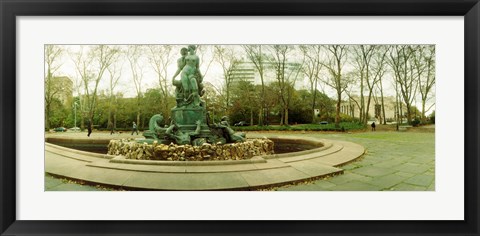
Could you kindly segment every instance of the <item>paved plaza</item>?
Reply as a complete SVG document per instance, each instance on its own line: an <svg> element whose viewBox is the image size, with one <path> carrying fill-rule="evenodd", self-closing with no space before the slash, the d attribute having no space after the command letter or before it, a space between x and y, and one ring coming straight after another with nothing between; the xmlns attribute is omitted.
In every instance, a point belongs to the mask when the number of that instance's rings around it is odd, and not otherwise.
<svg viewBox="0 0 480 236"><path fill-rule="evenodd" d="M423 130L419 129L415 131L402 132L388 131L345 133L297 132L288 133L288 135L319 138L332 140L347 141L359 144L365 147L366 152L361 158L338 168L345 170L343 174L293 185L272 188L268 190L287 191L380 191L384 190L391 191L435 191L435 144L435 137L434 130ZM79 182L53 177L46 173L45 180L45 191L95 191L118 190L103 186L92 186ZM90 138L103 139L133 137L129 134L113 134L97 132ZM46 136L66 136L84 139L88 139L85 133L54 133ZM275 133L280 135L283 133Z"/></svg>
<svg viewBox="0 0 480 236"><path fill-rule="evenodd" d="M336 191L379 191L383 190L398 191L435 191L435 136L434 132L427 132L370 132L350 134L307 134L317 137L332 139L339 139L354 142L364 146L366 148L366 152L362 158L354 162L341 167L345 174L316 181L301 185L280 187L276 190L283 191L321 191L325 190Z"/></svg>

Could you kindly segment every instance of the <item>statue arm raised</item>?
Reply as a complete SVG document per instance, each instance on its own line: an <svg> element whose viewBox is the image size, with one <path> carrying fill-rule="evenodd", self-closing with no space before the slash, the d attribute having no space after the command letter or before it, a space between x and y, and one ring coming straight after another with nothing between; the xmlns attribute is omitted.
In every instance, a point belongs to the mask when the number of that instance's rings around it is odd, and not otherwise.
<svg viewBox="0 0 480 236"><path fill-rule="evenodd" d="M183 58L179 58L177 61L177 70L174 75L172 79L172 84L174 80L177 76L178 76L183 69L184 65L185 67L185 62L181 59Z"/></svg>
<svg viewBox="0 0 480 236"><path fill-rule="evenodd" d="M178 68L176 72L172 78L172 84L173 82L178 75L179 75L182 70L183 69Z"/></svg>

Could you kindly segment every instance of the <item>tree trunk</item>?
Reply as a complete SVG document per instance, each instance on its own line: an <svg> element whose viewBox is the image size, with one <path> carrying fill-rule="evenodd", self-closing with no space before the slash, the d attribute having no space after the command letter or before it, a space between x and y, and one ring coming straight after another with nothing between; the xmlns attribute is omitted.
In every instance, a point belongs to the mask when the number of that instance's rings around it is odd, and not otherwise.
<svg viewBox="0 0 480 236"><path fill-rule="evenodd" d="M396 120L396 130L399 131L399 126L400 122L399 117L399 106L398 91L395 92L397 92L396 94L396 98L395 96L396 100L395 110L396 114L395 113Z"/></svg>
<svg viewBox="0 0 480 236"><path fill-rule="evenodd" d="M262 94L261 109L261 115L259 119L259 125L263 126L266 118L265 112L264 112L266 108L265 103L265 88L263 74L263 69L262 72L260 74L262 90Z"/></svg>
<svg viewBox="0 0 480 236"><path fill-rule="evenodd" d="M368 96L366 107L366 113L365 117L366 121L364 122L365 124L368 122L366 122L368 118L369 114L369 110L371 101L371 91Z"/></svg>
<svg viewBox="0 0 480 236"><path fill-rule="evenodd" d="M263 126L262 114L263 114L262 110L264 109L260 108L258 115L259 124L257 125L262 126Z"/></svg>
<svg viewBox="0 0 480 236"><path fill-rule="evenodd" d="M381 100L382 110L383 120L384 118L383 124L386 125L386 117L385 112L384 99L383 90L382 79L379 80L380 84L380 88Z"/></svg>
<svg viewBox="0 0 480 236"><path fill-rule="evenodd" d="M399 116L400 120L400 124L403 124L403 106L401 101L399 98L399 108L400 118Z"/></svg>
<svg viewBox="0 0 480 236"><path fill-rule="evenodd" d="M363 90L364 90L364 82L363 75L361 76L360 91L360 98L361 120L365 125L367 122L368 112L368 105L365 112L365 102ZM362 74L364 73L362 72L361 72Z"/></svg>
<svg viewBox="0 0 480 236"><path fill-rule="evenodd" d="M288 116L289 115L288 108L285 108L284 115L285 113L284 117L285 121L284 119L284 125L288 125L287 126L289 125Z"/></svg>
<svg viewBox="0 0 480 236"><path fill-rule="evenodd" d="M137 123L137 128L140 127L140 111L137 111L137 115L136 120L137 120L136 125Z"/></svg>
<svg viewBox="0 0 480 236"><path fill-rule="evenodd" d="M408 124L411 124L412 123L411 114L411 106L410 104L406 104L407 108L407 120Z"/></svg>
<svg viewBox="0 0 480 236"><path fill-rule="evenodd" d="M110 106L108 113L107 128L107 129L111 129L113 128L112 115L112 111Z"/></svg>
<svg viewBox="0 0 480 236"><path fill-rule="evenodd" d="M335 126L337 128L339 128L340 119L340 115L341 99L341 93L337 93L338 98L336 107L336 111Z"/></svg>
<svg viewBox="0 0 480 236"><path fill-rule="evenodd" d="M50 119L50 104L46 104L45 119L45 125L46 129L50 129L50 122L49 117Z"/></svg>
<svg viewBox="0 0 480 236"><path fill-rule="evenodd" d="M116 118L116 113L113 113L113 128L116 129L117 128L116 123L117 119Z"/></svg>
<svg viewBox="0 0 480 236"><path fill-rule="evenodd" d="M284 109L281 110L280 124L281 126L284 125Z"/></svg>
<svg viewBox="0 0 480 236"><path fill-rule="evenodd" d="M83 112L82 111L81 120L81 125L80 126L81 130L84 130L85 128L85 121Z"/></svg>
<svg viewBox="0 0 480 236"><path fill-rule="evenodd" d="M251 109L250 112L250 125L253 125L253 109Z"/></svg>
<svg viewBox="0 0 480 236"><path fill-rule="evenodd" d="M258 124L259 126L263 126L264 121L263 118L263 114L262 116L263 112L261 111L259 111L258 116ZM261 110L263 110L262 107Z"/></svg>
<svg viewBox="0 0 480 236"><path fill-rule="evenodd" d="M385 110L384 101L383 92L381 92L381 98L382 112L383 120L383 124L386 125L386 119Z"/></svg>
<svg viewBox="0 0 480 236"><path fill-rule="evenodd" d="M316 119L315 109L316 103L317 86L315 83L315 86L313 94L312 110L312 123L315 123Z"/></svg>
<svg viewBox="0 0 480 236"><path fill-rule="evenodd" d="M270 109L267 107L266 106L264 113L262 114L266 115L263 117L265 117L264 121L264 125L269 125L269 119L270 115L269 117Z"/></svg>
<svg viewBox="0 0 480 236"><path fill-rule="evenodd" d="M422 100L422 123L425 124L426 122L426 120L425 111L426 113L425 109L425 105L426 101L424 100Z"/></svg>

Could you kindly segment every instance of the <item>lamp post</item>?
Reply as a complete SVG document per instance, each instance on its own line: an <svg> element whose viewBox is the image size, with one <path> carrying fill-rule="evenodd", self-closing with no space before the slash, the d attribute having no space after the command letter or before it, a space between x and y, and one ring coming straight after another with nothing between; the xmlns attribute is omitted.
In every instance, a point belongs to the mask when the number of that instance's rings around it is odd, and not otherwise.
<svg viewBox="0 0 480 236"><path fill-rule="evenodd" d="M76 108L78 104L77 102L74 102L74 127L76 128L77 127L76 124Z"/></svg>

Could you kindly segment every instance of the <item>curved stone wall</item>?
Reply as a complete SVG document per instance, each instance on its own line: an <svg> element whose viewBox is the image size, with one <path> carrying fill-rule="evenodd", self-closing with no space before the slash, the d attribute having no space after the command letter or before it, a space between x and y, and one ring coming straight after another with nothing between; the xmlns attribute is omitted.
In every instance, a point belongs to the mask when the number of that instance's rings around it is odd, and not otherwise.
<svg viewBox="0 0 480 236"><path fill-rule="evenodd" d="M311 149L298 152L258 156L246 160L228 161L215 160L209 161L160 161L129 159L125 159L125 156L118 156L86 152L63 147L45 142L45 172L57 176L84 181L88 183L113 186L129 190L229 190L253 190L273 186L279 186L343 173L341 166L354 160L362 155L365 150L361 145L344 141L284 135L264 134L267 138L274 140L291 140L292 142L317 144L318 148ZM248 136L263 139L263 134L256 135L252 134Z"/></svg>

